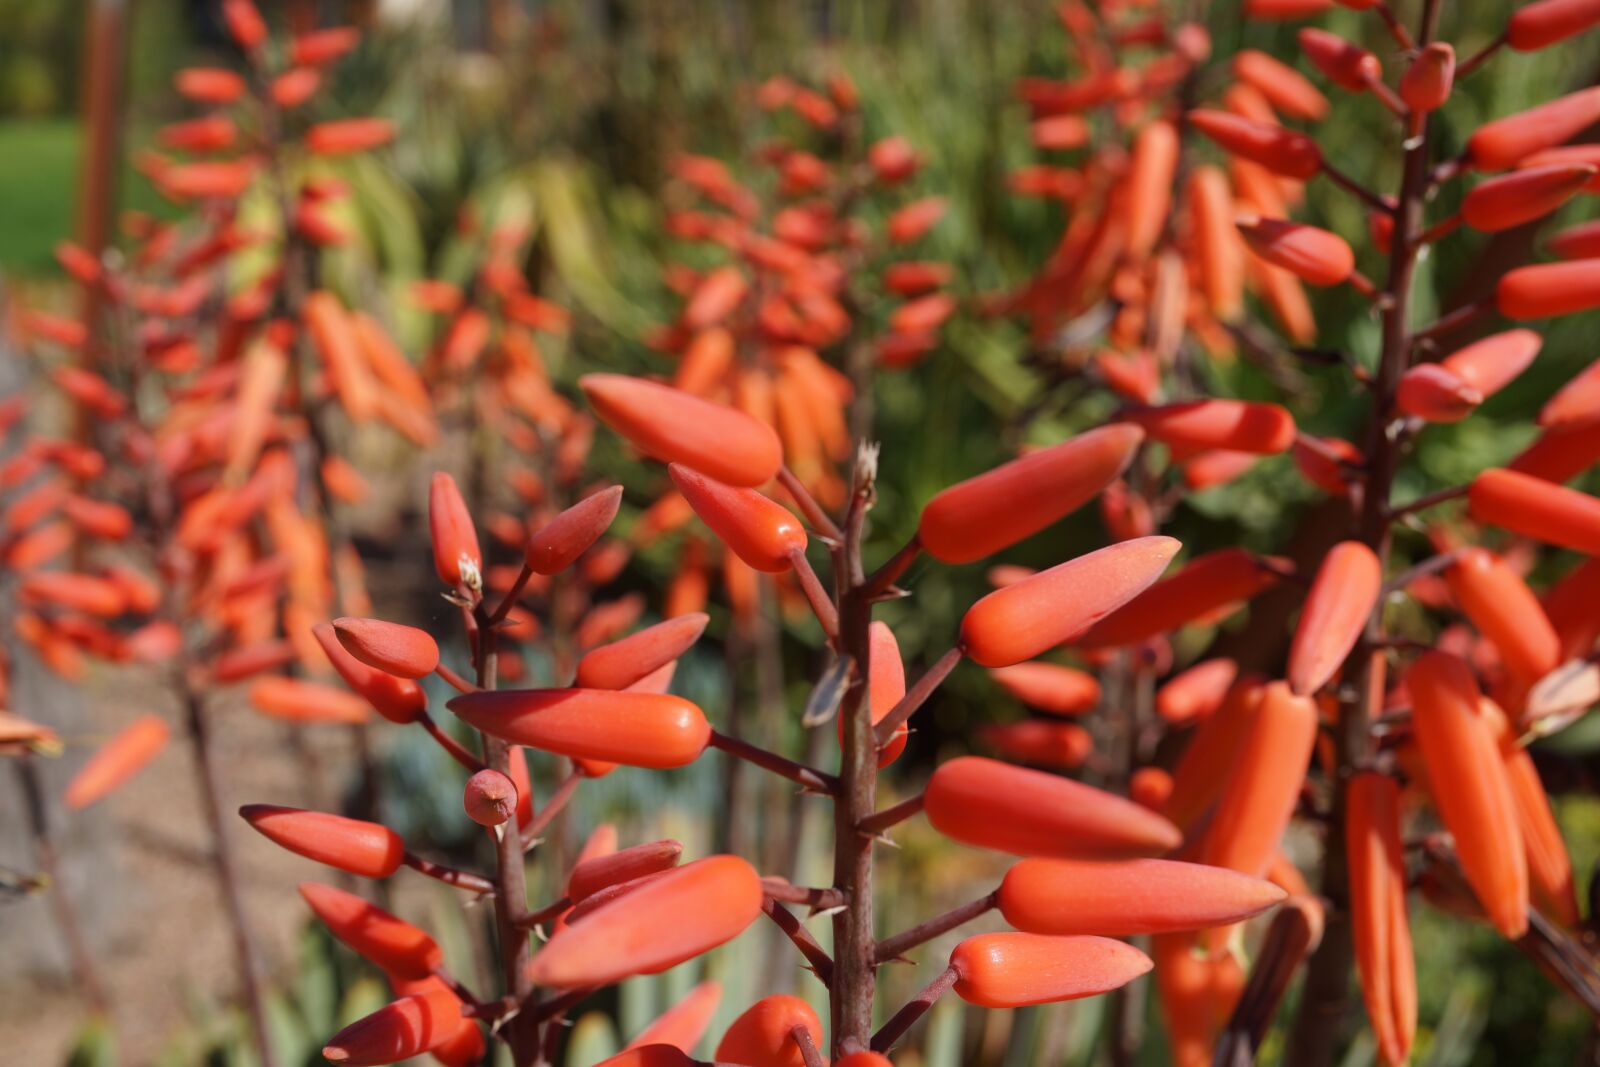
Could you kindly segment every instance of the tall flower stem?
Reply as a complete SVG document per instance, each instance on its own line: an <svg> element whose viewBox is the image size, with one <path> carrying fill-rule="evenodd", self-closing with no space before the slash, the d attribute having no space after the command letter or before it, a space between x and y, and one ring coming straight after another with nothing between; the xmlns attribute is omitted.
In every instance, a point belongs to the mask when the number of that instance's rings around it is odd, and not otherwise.
<svg viewBox="0 0 1600 1067"><path fill-rule="evenodd" d="M1310 963L1299 1013L1291 1032L1286 1061L1310 1067L1331 1065L1348 1005L1349 976L1355 953L1349 914L1348 863L1344 848L1347 782L1351 771L1369 756L1372 723L1380 712L1385 688L1384 637L1381 599L1369 618L1363 637L1346 661L1343 676L1349 680L1335 733L1337 763L1331 817L1326 829L1321 891L1333 904L1323 941ZM1388 272L1383 291L1380 358L1369 394L1372 400L1363 493L1352 536L1369 546L1387 566L1390 548L1391 498L1404 440L1394 431L1396 387L1410 360L1413 338L1408 324L1414 276L1421 244L1424 202L1429 182L1429 130L1425 115L1417 123L1415 135L1404 141L1403 174L1394 212ZM1438 0L1425 0L1417 39L1421 47L1433 41L1438 17Z"/></svg>

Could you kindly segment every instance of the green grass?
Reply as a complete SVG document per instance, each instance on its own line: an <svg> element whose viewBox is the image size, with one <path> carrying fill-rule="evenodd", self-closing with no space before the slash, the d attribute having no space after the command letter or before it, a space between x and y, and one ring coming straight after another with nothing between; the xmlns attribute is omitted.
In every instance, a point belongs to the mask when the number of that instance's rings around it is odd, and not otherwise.
<svg viewBox="0 0 1600 1067"><path fill-rule="evenodd" d="M57 271L52 254L56 243L74 233L81 134L78 122L69 118L0 121L0 158L8 162L0 171L0 273L28 276L50 275ZM121 206L164 214L169 210L143 177L124 166L118 200ZM129 145L143 144L147 139L142 131L129 131Z"/></svg>

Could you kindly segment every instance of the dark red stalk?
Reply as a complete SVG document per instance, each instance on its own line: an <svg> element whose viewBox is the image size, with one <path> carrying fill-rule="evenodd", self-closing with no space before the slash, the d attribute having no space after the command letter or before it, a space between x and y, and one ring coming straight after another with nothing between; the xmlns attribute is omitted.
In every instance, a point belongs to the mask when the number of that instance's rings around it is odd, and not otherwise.
<svg viewBox="0 0 1600 1067"><path fill-rule="evenodd" d="M1373 662L1384 636L1381 600L1369 619L1364 636L1346 662L1343 673L1353 696L1342 701L1335 737L1336 759L1334 804L1325 836L1321 892L1333 902L1324 939L1310 962L1299 1012L1289 1038L1286 1061L1307 1067L1325 1067L1332 1063L1346 1012L1353 955L1352 931L1348 917L1348 871L1344 847L1345 797L1349 771L1370 759L1370 724L1381 712L1382 693L1373 685ZM1390 545L1392 490L1401 455L1401 441L1387 430L1396 413L1395 397L1399 379L1408 366L1414 340L1407 323L1429 179L1429 124L1424 116L1414 136L1403 141L1404 167L1394 218L1385 291L1389 303L1383 308L1380 358L1370 394L1374 403L1368 430L1367 466L1361 509L1353 534L1387 563ZM1439 0L1425 0L1417 40L1424 47L1434 39Z"/></svg>

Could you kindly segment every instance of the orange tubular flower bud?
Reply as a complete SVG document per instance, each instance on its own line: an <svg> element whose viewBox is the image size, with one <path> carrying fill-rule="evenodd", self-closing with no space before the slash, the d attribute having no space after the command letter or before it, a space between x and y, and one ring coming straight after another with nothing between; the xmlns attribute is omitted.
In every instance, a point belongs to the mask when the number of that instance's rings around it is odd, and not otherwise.
<svg viewBox="0 0 1600 1067"><path fill-rule="evenodd" d="M1569 314L1600 306L1600 260L1577 260L1569 262L1533 265L1512 270L1501 278L1496 288L1496 302L1501 313L1517 321Z"/></svg>
<svg viewBox="0 0 1600 1067"><path fill-rule="evenodd" d="M710 950L737 936L761 914L763 895L761 880L751 864L736 856L713 856L663 873L646 884L606 902L575 923L562 929L534 956L529 973L538 985L569 989L605 986L636 974L656 974Z"/></svg>
<svg viewBox="0 0 1600 1067"><path fill-rule="evenodd" d="M360 41L360 32L352 27L331 27L297 36L291 43L290 62L297 66L316 66L333 62L355 49Z"/></svg>
<svg viewBox="0 0 1600 1067"><path fill-rule="evenodd" d="M744 298L749 289L749 282L737 267L726 265L710 271L694 289L683 311L681 318L683 326L691 331L700 331L718 325L733 312Z"/></svg>
<svg viewBox="0 0 1600 1067"><path fill-rule="evenodd" d="M1144 259L1154 247L1170 214L1171 191L1179 155L1178 137L1175 127L1169 122L1157 120L1146 125L1135 138L1126 189L1124 242L1127 256L1132 259Z"/></svg>
<svg viewBox="0 0 1600 1067"><path fill-rule="evenodd" d="M443 472L435 472L430 483L429 510L430 532L436 571L441 580L452 588L464 584L476 586L481 584L482 555L475 527L465 502L453 477Z"/></svg>
<svg viewBox="0 0 1600 1067"><path fill-rule="evenodd" d="M1082 766L1094 748L1093 736L1079 724L1037 719L1028 719L1010 723L979 727L979 736L982 741L1001 755L1013 760L1037 766L1070 771Z"/></svg>
<svg viewBox="0 0 1600 1067"><path fill-rule="evenodd" d="M1221 868L1159 859L1140 859L1110 862L1033 858L1020 861L1009 869L998 890L998 906L1006 921L1021 931L1054 936L1092 934L1118 937L1199 929L1229 924L1250 918L1284 899L1285 891L1268 881Z"/></svg>
<svg viewBox="0 0 1600 1067"><path fill-rule="evenodd" d="M1157 579L1181 545L1172 538L1153 536L1121 542L1066 562L991 593L969 608L961 623L961 643L967 655L984 667L1003 667L1020 663L1079 635L1139 595Z"/></svg>
<svg viewBox="0 0 1600 1067"><path fill-rule="evenodd" d="M685 1051L695 1048L709 1025L721 999L722 987L717 981L705 981L698 985L636 1036L628 1045L629 1050L652 1045L663 1045Z"/></svg>
<svg viewBox="0 0 1600 1067"><path fill-rule="evenodd" d="M1295 439L1295 425L1291 414L1279 405L1226 399L1210 399L1182 402L1155 407L1132 409L1123 415L1126 419L1143 427L1148 436L1167 445L1196 450L1222 449L1260 454L1275 454L1287 450Z"/></svg>
<svg viewBox="0 0 1600 1067"><path fill-rule="evenodd" d="M806 1062L792 1031L801 1026L810 1037L813 1047L820 1048L823 1044L821 1021L807 1001L791 995L771 995L759 1000L734 1020L717 1046L715 1056L718 1061L758 1067L805 1067Z"/></svg>
<svg viewBox="0 0 1600 1067"><path fill-rule="evenodd" d="M1237 227L1253 251L1267 261L1292 273L1309 284L1325 287L1345 281L1354 270L1354 255L1348 244L1335 234L1312 226L1276 219L1239 219Z"/></svg>
<svg viewBox="0 0 1600 1067"><path fill-rule="evenodd" d="M312 628L313 635L335 669L347 684L382 716L392 722L402 725L416 721L426 712L427 697L415 681L400 678L370 667L356 659L341 644L331 624L320 623Z"/></svg>
<svg viewBox="0 0 1600 1067"><path fill-rule="evenodd" d="M1600 461L1600 422L1592 422L1566 429L1548 429L1515 457L1509 466L1510 470L1553 482L1566 481Z"/></svg>
<svg viewBox="0 0 1600 1067"><path fill-rule="evenodd" d="M1563 229L1546 240L1546 246L1551 253L1564 260L1576 260L1600 258L1600 221L1591 221Z"/></svg>
<svg viewBox="0 0 1600 1067"><path fill-rule="evenodd" d="M1264 52L1248 49L1238 52L1233 61L1233 73L1241 81L1254 88L1271 103L1276 110L1310 121L1320 121L1326 114L1329 108L1328 100L1312 83L1297 71Z"/></svg>
<svg viewBox="0 0 1600 1067"><path fill-rule="evenodd" d="M1197 663L1169 679L1155 694L1154 705L1158 715L1168 723L1179 724L1209 717L1219 709L1238 676L1238 665L1233 659L1217 658Z"/></svg>
<svg viewBox="0 0 1600 1067"><path fill-rule="evenodd" d="M268 676L258 678L250 685L249 700L253 708L264 714L292 722L316 723L361 724L369 718L367 705L357 696L343 689L299 678Z"/></svg>
<svg viewBox="0 0 1600 1067"><path fill-rule="evenodd" d="M379 620L344 617L333 621L333 627L340 644L355 658L369 667L403 678L418 679L432 673L439 663L440 657L438 646L431 636L418 628Z"/></svg>
<svg viewBox="0 0 1600 1067"><path fill-rule="evenodd" d="M324 884L307 882L299 884L299 892L313 911L332 933L359 955L390 974L409 980L424 979L443 963L443 955L437 943L425 932L354 894Z"/></svg>
<svg viewBox="0 0 1600 1067"><path fill-rule="evenodd" d="M1162 854L1178 846L1182 837L1169 821L1123 798L1065 778L980 757L965 756L948 761L935 770L925 791L925 809L932 826L946 836L970 845L1021 855L1119 859Z"/></svg>
<svg viewBox="0 0 1600 1067"><path fill-rule="evenodd" d="M1521 936L1527 929L1529 885L1526 857L1510 783L1491 723L1483 715L1483 698L1467 663L1446 653L1431 650L1415 660L1406 679L1412 702L1413 728L1425 765L1430 794L1444 824L1455 838L1456 851L1466 878L1496 928L1510 940Z"/></svg>
<svg viewBox="0 0 1600 1067"><path fill-rule="evenodd" d="M190 100L200 103L222 105L231 103L241 98L248 87L243 77L233 71L215 68L186 68L178 71L174 77L174 87L178 94Z"/></svg>
<svg viewBox="0 0 1600 1067"><path fill-rule="evenodd" d="M1591 164L1553 164L1523 169L1485 181L1468 192L1462 203L1462 218L1470 226L1482 232L1498 232L1530 222L1554 211L1582 190L1600 169Z"/></svg>
<svg viewBox="0 0 1600 1067"><path fill-rule="evenodd" d="M1455 70L1455 55L1453 47L1446 43L1435 42L1424 47L1402 75L1399 84L1399 96L1414 112L1425 113L1437 110L1447 101L1452 89Z"/></svg>
<svg viewBox="0 0 1600 1067"><path fill-rule="evenodd" d="M221 11L224 25L230 37L244 50L248 52L259 48L266 42L268 35L266 24L252 0L222 0Z"/></svg>
<svg viewBox="0 0 1600 1067"><path fill-rule="evenodd" d="M1194 126L1228 153L1256 164L1280 176L1305 181L1315 177L1322 168L1322 154L1315 141L1303 134L1273 124L1256 121L1221 111L1201 109L1189 113L1189 120Z"/></svg>
<svg viewBox="0 0 1600 1067"><path fill-rule="evenodd" d="M1499 170L1508 168L1534 152L1562 144L1600 120L1600 87L1577 91L1549 102L1483 125L1470 136L1467 145L1467 156L1473 166L1483 170Z"/></svg>
<svg viewBox="0 0 1600 1067"><path fill-rule="evenodd" d="M1543 908L1564 925L1573 928L1580 920L1571 860L1537 768L1527 749L1520 744L1509 720L1501 709L1486 698L1482 712L1495 733L1504 764L1526 853L1532 890Z"/></svg>
<svg viewBox="0 0 1600 1067"><path fill-rule="evenodd" d="M1538 0L1515 10L1508 21L1506 31L1506 41L1513 49L1524 52L1541 49L1586 31L1600 23L1600 4L1592 0Z"/></svg>
<svg viewBox="0 0 1600 1067"><path fill-rule="evenodd" d="M625 689L678 658L698 640L710 618L698 612L680 616L646 628L626 638L591 650L578 663L575 681L578 687L605 690Z"/></svg>
<svg viewBox="0 0 1600 1067"><path fill-rule="evenodd" d="M574 867L567 881L567 896L576 904L607 888L674 868L682 852L682 844L674 840L663 840L634 846L630 848L582 859Z"/></svg>
<svg viewBox="0 0 1600 1067"><path fill-rule="evenodd" d="M1406 874L1400 837L1398 785L1388 776L1368 771L1353 776L1347 789L1346 846L1349 868L1350 904L1356 959L1366 1008L1383 1061L1391 1067L1400 1067L1406 1062L1416 1030L1416 977L1406 906Z"/></svg>
<svg viewBox="0 0 1600 1067"><path fill-rule="evenodd" d="M395 1063L429 1052L457 1036L463 1016L462 1001L446 987L432 991L405 996L340 1030L321 1051L327 1061L347 1067L371 1067Z"/></svg>
<svg viewBox="0 0 1600 1067"><path fill-rule="evenodd" d="M941 491L922 509L917 539L932 556L948 564L975 561L1017 543L1055 523L1091 499L1124 471L1145 435L1137 427L1115 423L1079 435L1056 445L1036 451Z"/></svg>
<svg viewBox="0 0 1600 1067"><path fill-rule="evenodd" d="M1317 738L1317 711L1310 698L1295 695L1284 681L1267 684L1254 710L1231 771L1214 808L1199 850L1199 861L1259 876L1267 871L1293 813Z"/></svg>
<svg viewBox="0 0 1600 1067"><path fill-rule="evenodd" d="M525 549L525 561L530 570L539 575L553 575L567 568L605 533L616 516L622 498L622 486L613 486L592 494L559 514L530 538Z"/></svg>
<svg viewBox="0 0 1600 1067"><path fill-rule="evenodd" d="M679 463L732 486L749 487L761 485L776 475L783 458L781 442L769 426L742 412L657 383L615 374L589 374L580 379L580 385L601 420L647 454L664 461Z"/></svg>
<svg viewBox="0 0 1600 1067"><path fill-rule="evenodd" d="M1262 561L1243 549L1223 549L1191 559L1176 575L1160 581L1096 624L1073 643L1086 648L1118 647L1133 644L1218 612L1236 602L1250 599L1278 582L1278 577L1264 566Z"/></svg>
<svg viewBox="0 0 1600 1067"><path fill-rule="evenodd" d="M1202 165L1194 169L1187 182L1187 199L1194 230L1194 238L1199 264L1199 280L1213 314L1222 321L1231 321L1241 314L1243 295L1243 263L1237 232L1233 224L1234 208L1226 176L1216 166Z"/></svg>
<svg viewBox="0 0 1600 1067"><path fill-rule="evenodd" d="M403 842L395 832L379 824L331 814L263 804L240 807L240 815L256 830L283 848L312 860L364 877L385 878L393 874L402 863L405 851Z"/></svg>
<svg viewBox="0 0 1600 1067"><path fill-rule="evenodd" d="M1462 550L1455 563L1444 572L1453 599L1474 625L1498 650L1508 670L1530 684L1553 670L1561 661L1560 639L1535 595L1513 568L1495 554L1483 548L1471 547Z"/></svg>
<svg viewBox="0 0 1600 1067"><path fill-rule="evenodd" d="M1600 555L1600 500L1531 475L1505 469L1488 469L1479 474L1470 485L1468 494L1469 512L1478 521L1497 526L1536 540L1573 549L1588 555Z"/></svg>
<svg viewBox="0 0 1600 1067"><path fill-rule="evenodd" d="M394 124L388 120L376 118L356 118L319 123L309 128L304 135L306 147L313 154L326 156L352 154L369 150L389 143L394 137Z"/></svg>
<svg viewBox="0 0 1600 1067"><path fill-rule="evenodd" d="M1152 954L1156 961L1156 983L1172 1054L1172 1067L1211 1067L1217 1035L1230 1016L1246 981L1236 956L1231 952L1205 953L1193 934L1158 935L1152 942Z"/></svg>
<svg viewBox="0 0 1600 1067"><path fill-rule="evenodd" d="M1358 541L1346 541L1334 546L1324 559L1308 593L1290 649L1287 676L1290 689L1299 696L1309 695L1321 689L1333 676L1354 647L1378 602L1382 581L1381 565L1374 551Z"/></svg>
<svg viewBox="0 0 1600 1067"><path fill-rule="evenodd" d="M596 1067L695 1067L699 1062L680 1049L669 1044L648 1044L630 1048L619 1054L601 1061Z"/></svg>
<svg viewBox="0 0 1600 1067"><path fill-rule="evenodd" d="M688 700L665 694L578 689L484 691L461 695L448 702L449 709L472 726L517 745L524 745L567 756L659 769L683 766L696 761L710 740L711 728L701 710Z"/></svg>
<svg viewBox="0 0 1600 1067"><path fill-rule="evenodd" d="M1030 707L1053 715L1075 715L1094 708L1099 702L1101 694L1100 682L1089 673L1069 667L1049 663L1029 662L995 669L990 672L992 677L1013 696Z"/></svg>
<svg viewBox="0 0 1600 1067"><path fill-rule="evenodd" d="M170 737L170 728L158 715L145 715L128 724L101 747L78 771L69 782L63 796L63 802L69 810L80 810L101 799L128 780L158 755Z"/></svg>
<svg viewBox="0 0 1600 1067"><path fill-rule="evenodd" d="M988 1008L1016 1008L1093 996L1121 987L1153 969L1151 959L1129 944L1103 937L1053 937L1024 933L998 933L967 938L953 950L949 963L958 976L953 989L964 1001Z"/></svg>
<svg viewBox="0 0 1600 1067"><path fill-rule="evenodd" d="M1381 78L1381 65L1375 55L1335 34L1309 26L1298 31L1298 42L1307 59L1327 77L1342 88L1354 92L1366 91L1370 81Z"/></svg>
<svg viewBox="0 0 1600 1067"><path fill-rule="evenodd" d="M516 814L520 800L519 791L515 782L507 775L488 767L473 774L466 782L463 792L463 807L466 813L474 822L486 827L500 826Z"/></svg>
<svg viewBox="0 0 1600 1067"><path fill-rule="evenodd" d="M752 568L769 573L780 573L791 569L793 553L804 552L808 536L801 522L786 508L753 489L725 484L685 466L675 463L669 466L669 473L676 487L695 512L731 551Z"/></svg>
<svg viewBox="0 0 1600 1067"><path fill-rule="evenodd" d="M1493 395L1521 374L1532 362L1540 350L1542 338L1533 330L1515 329L1490 336L1458 350L1440 361L1439 365L1486 398Z"/></svg>
<svg viewBox="0 0 1600 1067"><path fill-rule="evenodd" d="M1600 368L1600 364L1592 363L1563 386L1541 409L1538 419L1539 425L1548 429L1571 429L1595 423L1600 419Z"/></svg>

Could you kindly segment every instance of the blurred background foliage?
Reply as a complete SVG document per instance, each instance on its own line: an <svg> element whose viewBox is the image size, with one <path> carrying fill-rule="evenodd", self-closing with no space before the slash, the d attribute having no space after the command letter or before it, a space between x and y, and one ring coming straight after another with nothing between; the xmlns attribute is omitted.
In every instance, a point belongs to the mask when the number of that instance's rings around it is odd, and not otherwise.
<svg viewBox="0 0 1600 1067"><path fill-rule="evenodd" d="M711 0L460 0L454 3L382 4L367 44L339 69L325 111L385 115L400 124L395 147L339 169L354 186L359 243L332 255L328 274L354 299L391 320L413 352L427 343L427 324L399 298L414 278L466 276L475 252L458 221L516 215L535 227L528 266L536 288L578 312L572 339L546 356L563 382L590 368L659 373L667 365L642 339L677 308L662 267L680 252L661 230L667 165L682 151L739 160L775 131L751 101L754 85L775 73L817 78L843 69L859 84L868 138L904 133L928 160L921 185L952 205L925 252L955 263L961 291L970 298L1018 286L1048 257L1063 224L1058 206L1008 195L1005 175L1034 158L1012 83L1023 74L1067 75L1061 32L1048 0L813 0L785 4ZM967 312L949 327L943 347L913 371L880 376L877 435L885 443L872 551L882 558L913 530L917 506L940 487L1009 457L1022 442L1051 442L1107 416L1109 402L1039 374L1019 325ZM0 271L28 293L54 287L53 243L69 233L79 140L75 111L83 0L0 0ZM1417 908L1423 1030L1417 1062L1432 1066L1573 1063L1591 1024L1497 937ZM1510 457L1534 432L1527 413L1594 355L1592 315L1552 323L1536 367L1467 422L1427 429L1399 495L1419 495ZM753 811L727 811L719 759L673 774L616 774L589 789L556 854L568 854L598 820L616 821L625 842L674 835L695 855L756 833ZM727 951L659 978L631 982L576 1023L568 1063L581 1067L604 1057L705 973L728 986L719 1025L746 1006L752 986L817 991L763 927ZM949 998L932 1015L923 1049L902 1065L1088 1063L1104 1007L1097 1001L1019 1013L968 1011ZM1237 482L1190 497L1172 530L1193 553L1232 543L1285 554L1316 539L1329 514L1282 456L1262 462ZM199 0L137 0L129 44L128 145L135 152L156 126L183 114L167 85L178 66L227 61L209 5ZM287 1062L317 1063L318 1038L386 997L374 975L316 928L308 928L292 978L279 982L275 1016ZM1444 146L1458 147L1475 124L1597 81L1600 44L1593 36L1536 55L1505 54L1461 85L1444 117ZM460 814L458 785L431 744L407 735L387 742L384 817L410 839L464 859L485 846ZM942 845L924 825L909 824L884 875L885 922L898 927L962 899L1001 868L995 859ZM1342 369L1293 360L1270 375L1243 359L1206 368L1219 393L1289 399L1305 429L1359 439L1361 402ZM921 565L907 577L916 598L885 609L913 671L943 648L962 608L986 590L982 564L954 569ZM980 671L960 671L938 696L887 789L909 789L940 750L960 747L972 724L1020 714ZM1530 234L1456 235L1426 262L1418 283L1420 321L1482 292L1486 269L1534 254ZM1391 127L1374 99L1345 97L1315 133L1342 169L1385 189L1395 184ZM1313 291L1323 346L1370 364L1376 348L1376 318L1349 292ZM175 1038L162 1063L248 1063L237 1018L211 1015L197 997L192 1030ZM420 623L443 613L435 597L406 583L425 570L418 543L374 564L387 598L379 613ZM680 690L717 712L746 687L749 665L705 646L683 662ZM1246 23L1231 0L1200 10L1220 57L1247 46L1292 58L1295 27ZM1098 519L1090 508L1008 555L1008 561L1043 565L1102 543ZM1495 35L1511 0L1445 6L1444 31L1465 55ZM1301 216L1359 241L1367 226L1359 204L1326 183L1313 183ZM787 703L798 712L820 659L817 634L806 620L783 643ZM1559 802L1578 870L1588 872L1600 850L1600 804L1575 795ZM440 894L414 904L466 974L476 929ZM1219 640L1268 661L1281 654L1286 618L1237 619ZM628 486L634 515L660 483L602 434L595 462ZM1337 7L1317 22L1392 57L1373 20ZM675 558L664 546L635 563L617 591L660 589ZM825 863L823 829L799 823L797 872ZM1600 748L1593 731L1543 755L1582 768ZM84 1064L116 1062L115 1041L92 1028L76 1054ZM164 209L131 169L121 182L124 207ZM770 727L790 752L805 749L796 714ZM895 1000L926 978L907 968L887 982ZM321 3L329 21L375 5ZM1164 1062L1157 1026L1140 1063ZM1371 1045L1356 1045L1346 1063L1371 1063ZM1559 218L1575 222L1593 207L1575 202ZM1368 251L1362 267L1380 277L1383 265ZM510 9L516 33L495 30Z"/></svg>

